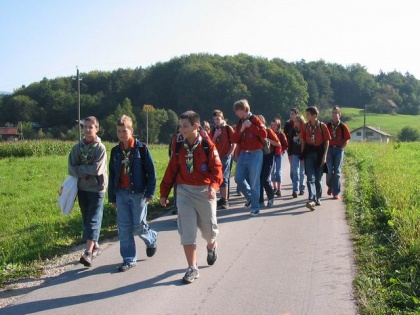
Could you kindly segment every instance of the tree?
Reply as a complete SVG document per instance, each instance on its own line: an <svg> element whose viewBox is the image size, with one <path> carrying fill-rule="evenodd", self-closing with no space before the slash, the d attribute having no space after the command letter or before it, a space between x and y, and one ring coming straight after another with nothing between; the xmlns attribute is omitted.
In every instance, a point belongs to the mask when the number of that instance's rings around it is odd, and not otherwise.
<svg viewBox="0 0 420 315"><path fill-rule="evenodd" d="M411 127L407 126L406 126L398 133L398 137L399 141L404 142L420 141L420 136L419 131Z"/></svg>

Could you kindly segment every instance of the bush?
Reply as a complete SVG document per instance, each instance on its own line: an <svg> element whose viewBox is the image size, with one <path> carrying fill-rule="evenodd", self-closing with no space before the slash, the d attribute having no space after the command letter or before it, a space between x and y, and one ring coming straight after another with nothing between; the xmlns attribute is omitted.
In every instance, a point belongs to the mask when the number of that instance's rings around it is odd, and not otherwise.
<svg viewBox="0 0 420 315"><path fill-rule="evenodd" d="M418 130L408 126L405 126L398 134L398 140L402 142L409 142L418 141L420 140L420 136Z"/></svg>

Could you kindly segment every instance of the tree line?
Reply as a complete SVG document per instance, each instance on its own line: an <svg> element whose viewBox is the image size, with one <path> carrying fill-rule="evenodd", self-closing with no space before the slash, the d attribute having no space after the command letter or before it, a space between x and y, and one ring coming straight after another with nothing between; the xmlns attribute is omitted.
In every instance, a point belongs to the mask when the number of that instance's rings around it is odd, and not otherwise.
<svg viewBox="0 0 420 315"><path fill-rule="evenodd" d="M81 116L96 115L101 123L101 137L105 140L116 140L115 131L115 120L123 113L132 115L137 123L137 132L143 141L148 138L149 143L168 142L170 135L174 133L179 114L189 109L197 111L203 120L211 120L211 114L214 109L221 109L232 124L235 120L232 106L236 100L244 98L248 99L254 112L265 115L268 119L275 117L287 119L290 108L296 107L302 110L308 106L314 105L323 110L329 109L333 106L364 108L371 112L386 113L392 110L398 113L416 115L420 114L420 82L412 74L395 72L373 75L367 72L366 68L358 64L347 66L328 63L322 60L313 62L302 61L289 63L277 58L270 60L243 54L232 56L224 56L205 54L193 54L174 58L166 62L160 62L147 68L119 69L112 71L93 71L80 75L84 78L80 81L81 97ZM3 95L0 101L0 125L16 125L20 122L28 137L51 137L65 139L77 138L76 126L78 100L77 83L72 77L60 77L53 79L45 79L17 89L11 95ZM28 122L36 122L42 126L42 130L33 130Z"/></svg>

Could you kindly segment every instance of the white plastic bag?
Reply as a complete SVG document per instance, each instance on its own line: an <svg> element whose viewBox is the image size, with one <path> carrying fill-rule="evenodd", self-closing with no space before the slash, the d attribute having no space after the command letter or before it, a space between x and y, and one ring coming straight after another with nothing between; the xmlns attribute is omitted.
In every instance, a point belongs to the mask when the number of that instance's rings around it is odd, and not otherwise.
<svg viewBox="0 0 420 315"><path fill-rule="evenodd" d="M77 186L78 178L73 176L68 176L64 181L61 187L59 195L58 202L61 211L64 215L68 215L71 211L73 209L78 190Z"/></svg>

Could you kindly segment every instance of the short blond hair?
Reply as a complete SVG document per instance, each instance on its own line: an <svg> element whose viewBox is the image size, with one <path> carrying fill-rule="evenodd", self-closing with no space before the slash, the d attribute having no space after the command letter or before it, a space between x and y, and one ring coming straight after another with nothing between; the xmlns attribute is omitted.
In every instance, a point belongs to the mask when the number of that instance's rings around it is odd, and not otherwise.
<svg viewBox="0 0 420 315"><path fill-rule="evenodd" d="M244 110L248 112L250 111L250 106L247 100L246 99L242 99L237 101L234 103L234 111L239 110Z"/></svg>
<svg viewBox="0 0 420 315"><path fill-rule="evenodd" d="M117 121L117 126L121 126L133 129L133 122L131 117L126 115L122 115Z"/></svg>

